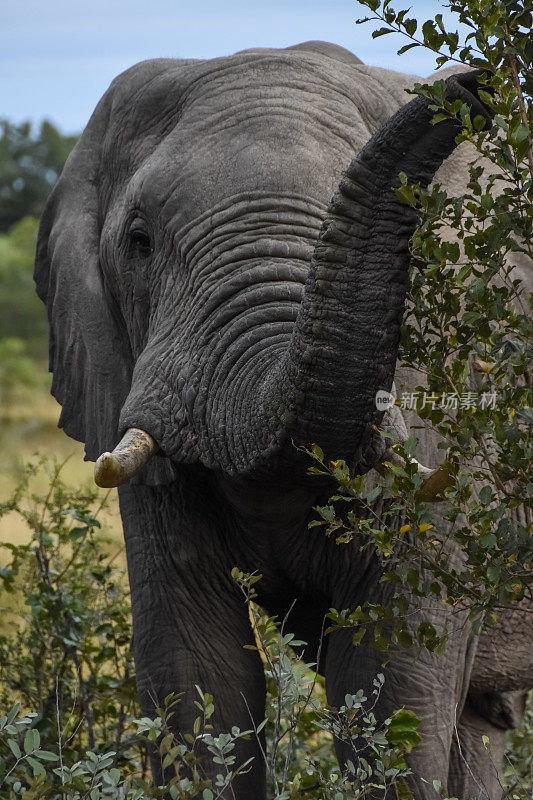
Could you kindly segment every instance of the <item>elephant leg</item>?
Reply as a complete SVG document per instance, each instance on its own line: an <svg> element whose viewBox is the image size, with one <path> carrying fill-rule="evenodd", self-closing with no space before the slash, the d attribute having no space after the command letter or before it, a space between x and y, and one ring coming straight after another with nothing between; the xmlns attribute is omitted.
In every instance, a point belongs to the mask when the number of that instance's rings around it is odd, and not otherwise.
<svg viewBox="0 0 533 800"><path fill-rule="evenodd" d="M458 721L451 752L449 778L449 791L452 796L467 800L501 800L503 793L502 767L505 748L505 734L507 730L518 726L523 712L526 693L521 691L501 693L493 692L484 694L470 693ZM487 736L489 740L488 747L483 742L483 736Z"/></svg>
<svg viewBox="0 0 533 800"><path fill-rule="evenodd" d="M412 773L407 781L416 800L436 800L439 795L433 790L433 779L439 779L444 788L447 782L449 757L454 727L455 708L461 695L461 682L467 645L461 637L450 645L446 654L439 657L425 651L417 654L408 649L393 649L381 654L363 641L356 648L351 641L351 633L342 630L330 636L326 664L326 690L329 703L336 707L344 704L344 696L363 689L368 700L367 707L373 704L373 681L378 673L385 675L385 682L373 711L381 723L395 711L403 707L413 711L419 717L421 741L405 759ZM337 741L336 748L340 764L350 759L354 764L358 759L352 746L360 747L358 739L355 743ZM383 791L378 791L376 797L383 797ZM368 760L368 753L360 753ZM389 796L396 797L392 789Z"/></svg>
<svg viewBox="0 0 533 800"><path fill-rule="evenodd" d="M216 509L209 511L209 500L183 488L135 486L120 489L120 503L125 536L132 601L133 623L133 644L139 698L143 715L155 717L155 709L172 692L183 694L169 721L169 726L180 741L185 733L192 733L195 719L201 714L193 702L199 698L196 686L213 695L215 712L208 722L213 725L212 736L231 731L235 725L242 731L250 730L264 719L265 683L261 660L257 652L242 647L255 643L246 605L230 576L231 562L217 527ZM253 734L246 740L239 738L231 754L236 757L233 769L253 757L252 768L245 774L237 776L231 786L218 796L235 800L262 799L265 791L265 767L258 738ZM194 749L201 754L204 777L214 779L218 773L226 773L226 767L212 762L212 757L201 744ZM158 756L154 755L151 762L155 784L169 780L169 769L164 773ZM179 773L182 778L187 774L185 769Z"/></svg>

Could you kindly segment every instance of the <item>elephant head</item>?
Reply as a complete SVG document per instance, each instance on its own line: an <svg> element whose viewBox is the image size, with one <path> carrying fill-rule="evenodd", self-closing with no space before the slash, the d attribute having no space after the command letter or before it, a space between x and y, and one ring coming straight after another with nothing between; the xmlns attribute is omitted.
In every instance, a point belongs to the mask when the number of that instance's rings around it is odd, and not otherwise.
<svg viewBox="0 0 533 800"><path fill-rule="evenodd" d="M150 460L139 478L149 484L172 481L175 464L196 463L232 475L259 476L266 470L291 468L299 456L294 446L317 441L329 456L345 458L365 472L377 462L386 447L377 430L382 414L375 406L376 391L392 387L407 280L408 243L417 215L398 201L392 189L401 173L425 186L454 147L458 124L450 119L433 126L427 101L419 96L403 107L372 136L338 181L353 144L345 131L362 125L356 102L350 119L313 60L298 51L270 57L267 50L204 63L165 59L141 63L117 78L103 97L71 155L49 201L40 228L35 275L39 295L47 304L51 329L52 392L62 406L60 424L73 438L85 441L87 458L94 460L122 440L114 455L100 461L101 482L114 485L131 479ZM468 73L447 80L449 99L460 99L488 118L476 95L476 74ZM319 104L309 105L306 86L318 82Z"/></svg>

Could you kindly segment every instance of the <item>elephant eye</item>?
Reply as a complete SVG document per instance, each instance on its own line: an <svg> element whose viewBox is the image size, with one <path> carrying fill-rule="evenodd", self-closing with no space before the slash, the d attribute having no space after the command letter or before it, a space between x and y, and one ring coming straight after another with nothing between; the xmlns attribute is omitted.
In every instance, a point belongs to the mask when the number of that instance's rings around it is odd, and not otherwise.
<svg viewBox="0 0 533 800"><path fill-rule="evenodd" d="M152 254L153 250L152 242L149 234L145 227L141 227L138 223L134 223L130 228L129 235L130 246L133 254L146 258Z"/></svg>

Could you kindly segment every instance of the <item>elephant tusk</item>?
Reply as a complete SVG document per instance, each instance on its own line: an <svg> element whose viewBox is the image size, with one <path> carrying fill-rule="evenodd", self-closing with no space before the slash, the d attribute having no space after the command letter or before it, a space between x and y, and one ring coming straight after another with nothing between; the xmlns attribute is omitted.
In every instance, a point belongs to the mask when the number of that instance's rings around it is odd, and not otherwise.
<svg viewBox="0 0 533 800"><path fill-rule="evenodd" d="M419 497L427 502L437 502L445 500L444 491L449 487L455 485L455 477L446 472L441 466L432 470L428 470L429 474L420 488L417 493ZM425 470L429 469L424 467Z"/></svg>
<svg viewBox="0 0 533 800"><path fill-rule="evenodd" d="M143 468L160 448L150 435L141 429L135 428L129 428L113 451L103 453L95 463L94 480L97 485L104 488L111 488L119 486L127 482L132 478Z"/></svg>
<svg viewBox="0 0 533 800"><path fill-rule="evenodd" d="M444 493L445 489L455 484L455 478L440 467L432 469L425 466L413 458L412 459L417 466L417 471L424 479L424 481L416 493L419 497L427 502L436 502L444 500ZM406 463L404 459L391 448L387 448L383 455L380 463L375 466L376 470L382 475L386 475L386 461L396 466L404 467Z"/></svg>

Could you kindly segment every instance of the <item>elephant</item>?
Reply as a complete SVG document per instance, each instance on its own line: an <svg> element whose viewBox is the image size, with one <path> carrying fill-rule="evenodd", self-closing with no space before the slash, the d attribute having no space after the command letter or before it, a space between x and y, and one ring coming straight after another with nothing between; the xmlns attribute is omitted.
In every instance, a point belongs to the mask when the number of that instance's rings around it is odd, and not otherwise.
<svg viewBox="0 0 533 800"><path fill-rule="evenodd" d="M254 640L246 607L230 573L233 567L262 573L257 600L271 613L283 618L291 607L290 628L315 653L327 609L388 600L376 555L355 545L342 547L307 525L325 491L323 483L308 474L300 445L318 442L328 457L345 459L356 473L366 473L382 460L387 446L378 429L384 417L373 402L377 391L408 380L397 362L400 323L405 303L410 241L417 215L390 190L400 171L427 187L439 168L452 189L466 175L463 156L455 149L456 123L448 119L433 127L426 99L405 94L417 78L365 65L353 53L331 43L309 42L282 49L255 49L211 60L155 59L136 64L113 80L70 156L43 214L37 246L35 281L49 314L52 392L62 407L59 425L74 439L85 442L86 458L97 462L98 483L118 487L132 598L134 654L141 710L147 717L169 692L185 693L171 722L177 732L193 728L195 683L215 695L215 729L248 728L264 719L265 678ZM414 710L421 720L422 743L410 754L413 797L434 799L433 778L463 799L479 794L454 745L456 731L466 740L485 722L499 735L511 718L490 709L505 702L518 707L525 680L482 683L469 693L479 640L468 627L466 611L454 609L455 624L444 656L399 650L384 668L386 679L376 712L383 719L402 705ZM327 636L322 655L329 704L341 706L346 693L371 686L383 656L363 642L354 649L344 631ZM265 797L265 771L257 738L239 743L238 761L253 757L252 769L235 781L232 797L239 800ZM477 96L474 73L448 77L448 97L464 100L489 123L489 115ZM422 461L438 463L435 443L428 432L420 434ZM436 601L430 610L435 626L446 622L451 609ZM491 800L502 794L497 784L485 790ZM338 760L346 759L345 745L337 743ZM154 780L164 779L154 762Z"/></svg>

